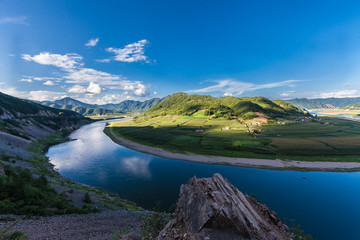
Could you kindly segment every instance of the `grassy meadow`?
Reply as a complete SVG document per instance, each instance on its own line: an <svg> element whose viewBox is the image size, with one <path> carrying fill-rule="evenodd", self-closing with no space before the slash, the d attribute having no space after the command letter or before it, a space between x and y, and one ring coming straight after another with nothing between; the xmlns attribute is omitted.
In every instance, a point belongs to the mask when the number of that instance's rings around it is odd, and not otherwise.
<svg viewBox="0 0 360 240"><path fill-rule="evenodd" d="M340 115L347 115L351 116L358 117L360 118L360 110L356 110L342 109L332 109L330 110L324 110L319 113L321 116L321 114Z"/></svg>
<svg viewBox="0 0 360 240"><path fill-rule="evenodd" d="M121 137L143 144L162 148L172 152L189 153L220 156L254 158L272 159L276 158L294 160L319 161L360 161L360 122L352 121L329 117L322 117L321 121L307 122L286 120L280 124L276 122L258 125L252 125L251 121L245 122L238 120L213 119L200 116L164 116L155 118L140 117L132 120L109 123L107 127L111 127L114 133Z"/></svg>

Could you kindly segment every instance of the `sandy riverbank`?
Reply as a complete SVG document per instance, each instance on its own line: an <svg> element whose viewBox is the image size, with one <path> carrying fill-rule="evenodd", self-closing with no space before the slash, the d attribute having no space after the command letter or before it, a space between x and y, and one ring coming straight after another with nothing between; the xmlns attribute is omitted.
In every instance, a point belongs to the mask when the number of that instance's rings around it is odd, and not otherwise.
<svg viewBox="0 0 360 240"><path fill-rule="evenodd" d="M112 140L116 143L131 149L153 155L165 158L189 161L202 163L227 165L247 167L279 169L296 169L306 171L316 170L325 171L353 171L360 170L360 163L356 162L313 162L307 161L285 160L277 159L273 160L269 159L237 158L214 156L208 156L192 154L173 153L160 148L148 146L133 142L115 135L111 128L109 128Z"/></svg>

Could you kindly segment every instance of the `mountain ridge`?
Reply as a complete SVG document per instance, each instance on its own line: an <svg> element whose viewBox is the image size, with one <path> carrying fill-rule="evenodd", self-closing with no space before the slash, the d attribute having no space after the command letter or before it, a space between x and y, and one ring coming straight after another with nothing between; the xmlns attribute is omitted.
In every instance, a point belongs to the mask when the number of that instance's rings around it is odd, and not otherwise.
<svg viewBox="0 0 360 240"><path fill-rule="evenodd" d="M360 97L357 97L353 98L316 98L312 99L304 98L297 98L288 100L284 100L302 109L323 109L340 108L344 107L348 105L356 103L360 103Z"/></svg>
<svg viewBox="0 0 360 240"><path fill-rule="evenodd" d="M126 100L117 104L104 104L102 105L85 103L75 99L68 97L53 101L48 101L38 102L43 105L60 109L66 109L74 111L81 114L85 116L106 115L122 114L127 113L142 113L146 111L158 103L162 101L167 98L153 98L148 100L142 101L130 100Z"/></svg>

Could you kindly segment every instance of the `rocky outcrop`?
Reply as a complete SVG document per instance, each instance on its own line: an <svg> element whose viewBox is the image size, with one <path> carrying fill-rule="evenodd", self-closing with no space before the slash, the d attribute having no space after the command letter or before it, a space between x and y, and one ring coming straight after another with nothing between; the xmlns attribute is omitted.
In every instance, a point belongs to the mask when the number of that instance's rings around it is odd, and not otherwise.
<svg viewBox="0 0 360 240"><path fill-rule="evenodd" d="M233 239L250 240L284 240L291 239L289 231L286 225L282 224L275 212L271 211L264 205L259 203L254 199L242 193L227 180L219 174L215 174L212 178L203 178L199 179L195 177L189 180L187 184L181 186L179 199L177 205L174 219L168 223L158 237L159 240L182 239L200 240L201 239L225 239L229 240Z"/></svg>

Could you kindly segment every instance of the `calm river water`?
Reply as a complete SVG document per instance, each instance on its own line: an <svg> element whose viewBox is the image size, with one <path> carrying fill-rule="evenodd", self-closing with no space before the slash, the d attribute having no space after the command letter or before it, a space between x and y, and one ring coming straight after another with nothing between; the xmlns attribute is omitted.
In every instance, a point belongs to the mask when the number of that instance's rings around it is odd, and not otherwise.
<svg viewBox="0 0 360 240"><path fill-rule="evenodd" d="M276 211L280 218L295 219L307 233L312 234L317 240L347 240L360 239L360 173L303 172L267 170L195 163L158 157L128 149L114 143L102 132L107 121L102 121L86 125L73 132L70 137L78 140L57 145L50 148L47 155L62 175L75 181L103 188L117 194L122 198L130 200L147 209L153 209L158 201L162 201L162 207L167 210L173 208L178 196L180 186L188 181L192 176L203 177L210 177L215 173L220 173L244 193L255 194L257 199L264 203L272 210Z"/></svg>

